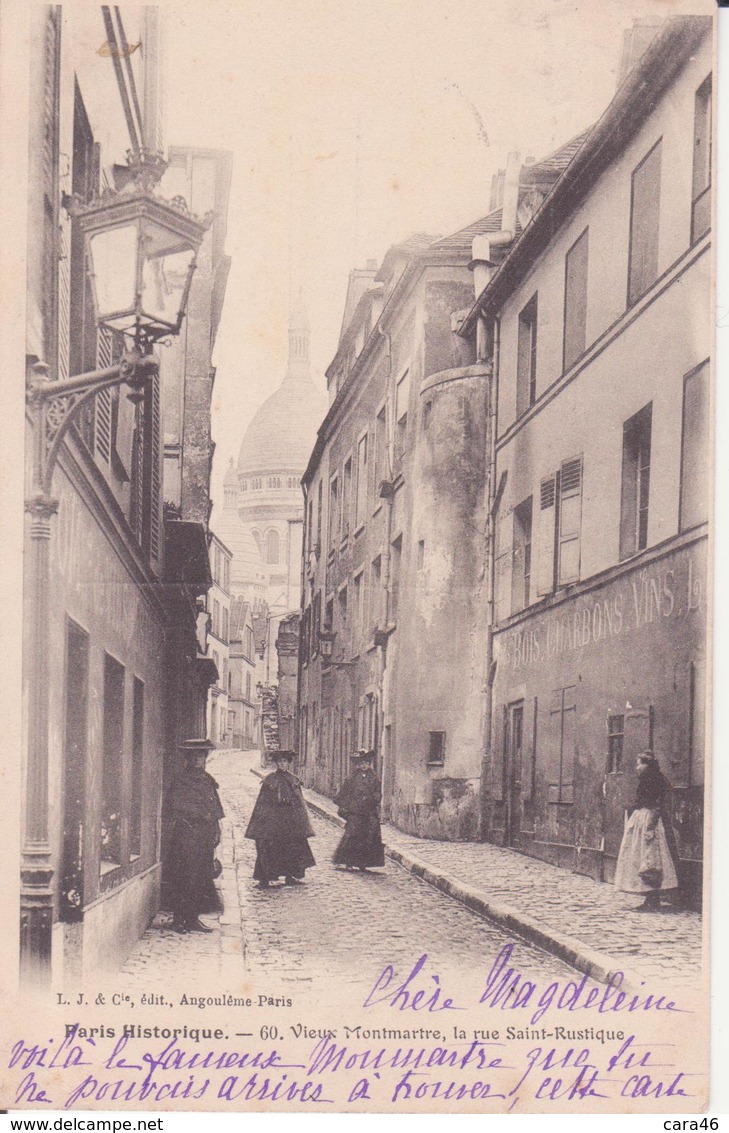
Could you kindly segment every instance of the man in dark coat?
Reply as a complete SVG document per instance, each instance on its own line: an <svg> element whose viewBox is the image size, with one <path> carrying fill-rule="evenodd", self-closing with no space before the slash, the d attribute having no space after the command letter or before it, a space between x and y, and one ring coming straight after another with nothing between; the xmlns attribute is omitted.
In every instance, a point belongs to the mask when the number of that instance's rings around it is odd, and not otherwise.
<svg viewBox="0 0 729 1133"><path fill-rule="evenodd" d="M263 780L245 835L256 842L257 855L253 876L262 889L268 887L269 883L283 876L287 885L301 884L306 869L316 864L307 840L314 836L299 779L291 772L296 753L289 751L277 751L271 755L277 769Z"/></svg>
<svg viewBox="0 0 729 1133"><path fill-rule="evenodd" d="M339 809L339 814L346 819L345 832L334 854L333 863L365 870L371 866L384 866L384 847L381 839L379 815L380 811L381 785L374 769L375 752L361 751L351 757L355 768L334 800Z"/></svg>
<svg viewBox="0 0 729 1133"><path fill-rule="evenodd" d="M181 746L185 754L185 766L172 785L169 802L169 810L172 826L168 855L168 866L170 877L170 902L174 916L173 927L180 933L197 932L210 933L214 930L199 920L199 913L209 907L215 867L215 848L220 840L219 819L225 815L217 791L218 784L205 769L207 756L213 745L206 739L186 740Z"/></svg>

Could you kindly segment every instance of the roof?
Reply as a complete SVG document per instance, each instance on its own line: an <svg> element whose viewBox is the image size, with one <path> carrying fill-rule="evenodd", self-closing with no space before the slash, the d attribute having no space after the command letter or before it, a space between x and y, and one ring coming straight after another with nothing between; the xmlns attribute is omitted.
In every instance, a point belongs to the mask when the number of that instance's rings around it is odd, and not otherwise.
<svg viewBox="0 0 729 1133"><path fill-rule="evenodd" d="M529 224L515 241L506 257L470 310L460 329L462 336L471 333L478 315L497 310L531 269L536 258L544 252L556 232L593 189L597 180L623 150L655 107L667 88L712 28L712 17L678 16L669 19L627 77L602 116L580 144L578 136L556 153L566 165ZM571 146L576 147L571 159L567 160Z"/></svg>
<svg viewBox="0 0 729 1133"><path fill-rule="evenodd" d="M522 166L520 184L532 184L532 173L542 173L559 175L565 170L591 132L592 126L574 137L545 158L538 162Z"/></svg>
<svg viewBox="0 0 729 1133"><path fill-rule="evenodd" d="M480 219L452 234L436 241L433 246L438 249L442 249L457 252L464 252L470 254L474 238L487 233L500 231L502 224L502 209L498 208Z"/></svg>
<svg viewBox="0 0 729 1133"><path fill-rule="evenodd" d="M395 262L400 258L409 259L438 241L441 237L422 233L415 233L402 242L391 246L386 253L374 278L376 282L385 282L390 278Z"/></svg>

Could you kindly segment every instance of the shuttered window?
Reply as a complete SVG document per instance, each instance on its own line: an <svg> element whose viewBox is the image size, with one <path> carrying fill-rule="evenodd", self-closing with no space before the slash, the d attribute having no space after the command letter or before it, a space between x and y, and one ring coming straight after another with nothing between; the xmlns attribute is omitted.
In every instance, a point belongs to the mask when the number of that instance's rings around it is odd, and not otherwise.
<svg viewBox="0 0 729 1133"><path fill-rule="evenodd" d="M535 294L519 315L518 326L518 346L517 369L516 412L517 417L521 416L534 402L536 398L537 334L537 321L538 305L537 294Z"/></svg>
<svg viewBox="0 0 729 1133"><path fill-rule="evenodd" d="M682 445L680 501L680 530L685 530L708 520L710 471L709 448L709 365L708 360L684 378Z"/></svg>
<svg viewBox="0 0 729 1133"><path fill-rule="evenodd" d="M574 782L576 751L576 686L569 686L554 691L552 697L549 734L546 753L546 768L548 791L548 802L555 804L572 804L574 800Z"/></svg>
<svg viewBox="0 0 729 1133"><path fill-rule="evenodd" d="M620 540L620 560L626 558L647 547L650 481L652 402L624 423L623 431L623 448L621 494Z"/></svg>
<svg viewBox="0 0 729 1133"><path fill-rule="evenodd" d="M556 495L556 476L553 475L542 480L540 486L539 507L536 536L537 578L537 595L542 596L552 593L554 586Z"/></svg>
<svg viewBox="0 0 729 1133"><path fill-rule="evenodd" d="M563 462L559 477L558 581L561 586L578 580L580 576L580 546L582 499L582 456Z"/></svg>
<svg viewBox="0 0 729 1133"><path fill-rule="evenodd" d="M712 89L712 78L710 74L696 92L695 103L693 165L692 194L692 214L691 237L692 244L709 230L711 223L711 206L712 116L711 111Z"/></svg>
<svg viewBox="0 0 729 1133"><path fill-rule="evenodd" d="M585 350L586 344L588 258L589 230L586 228L567 254L565 262L565 292L563 358L563 371L569 369Z"/></svg>
<svg viewBox="0 0 729 1133"><path fill-rule="evenodd" d="M632 178L628 291L628 307L638 300L656 280L658 273L659 227L661 185L661 141L659 140L634 171Z"/></svg>
<svg viewBox="0 0 729 1133"><path fill-rule="evenodd" d="M517 612L529 605L530 595L532 547L532 497L530 496L514 509L513 525L512 586L512 614Z"/></svg>

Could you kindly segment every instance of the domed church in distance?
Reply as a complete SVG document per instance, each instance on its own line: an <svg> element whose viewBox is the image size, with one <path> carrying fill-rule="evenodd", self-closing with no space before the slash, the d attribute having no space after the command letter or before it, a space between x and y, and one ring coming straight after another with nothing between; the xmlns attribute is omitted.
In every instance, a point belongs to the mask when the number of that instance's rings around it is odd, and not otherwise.
<svg viewBox="0 0 729 1133"><path fill-rule="evenodd" d="M258 410L243 436L236 469L232 459L224 480L224 506L215 530L233 553L231 569L231 592L252 603L262 598L268 605L270 615L281 615L299 608L303 517L303 500L300 481L315 443L317 430L327 410L327 396L312 381L310 369L310 326L300 297L290 317L288 365L281 385Z"/></svg>

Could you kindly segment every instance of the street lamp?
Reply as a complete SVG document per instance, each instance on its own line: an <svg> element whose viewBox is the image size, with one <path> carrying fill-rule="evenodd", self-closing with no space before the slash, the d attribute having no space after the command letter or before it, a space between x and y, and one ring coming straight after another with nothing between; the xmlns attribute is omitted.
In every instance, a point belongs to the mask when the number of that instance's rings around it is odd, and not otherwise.
<svg viewBox="0 0 729 1133"><path fill-rule="evenodd" d="M182 196L163 201L154 191L154 184L165 164L143 156L129 161L128 168L118 167L118 180L124 182L123 189L110 190L88 203L66 197L67 209L83 231L98 325L132 337L138 348L146 351L158 338L179 334L196 263L196 253L210 218L201 221L191 215Z"/></svg>
<svg viewBox="0 0 729 1133"><path fill-rule="evenodd" d="M98 324L123 334L126 350L116 365L63 379L51 380L48 366L41 361L31 368L26 385L26 403L33 430L33 459L30 490L24 505L30 516L29 596L30 600L28 756L24 837L21 864L20 931L21 980L46 987L50 981L53 879L48 817L48 737L49 719L48 640L51 520L59 506L52 494L53 471L68 430L96 394L111 387L130 386L130 399L139 401L146 385L156 377L159 363L150 355L155 341L180 333L198 249L212 217L199 220L191 215L181 198L166 202L157 195L156 186L166 166L162 158L136 153L128 158L128 167L115 167L118 187L87 203L64 197L63 204L82 228Z"/></svg>

